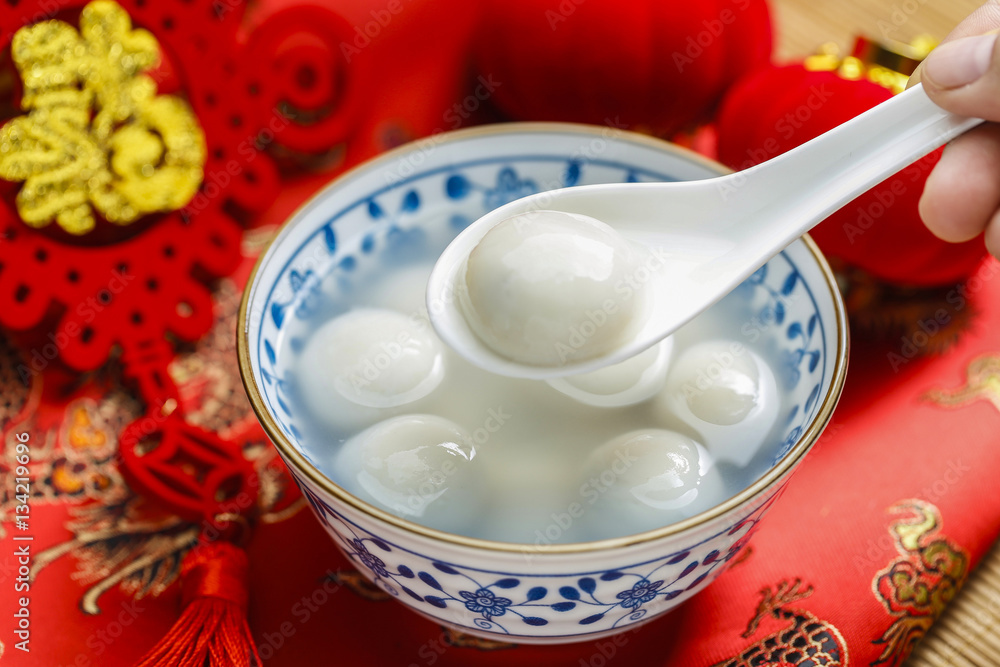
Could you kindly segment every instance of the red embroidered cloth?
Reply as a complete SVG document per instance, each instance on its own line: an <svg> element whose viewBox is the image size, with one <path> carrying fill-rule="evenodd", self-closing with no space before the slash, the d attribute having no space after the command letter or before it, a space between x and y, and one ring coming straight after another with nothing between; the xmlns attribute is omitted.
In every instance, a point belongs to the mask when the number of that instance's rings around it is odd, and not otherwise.
<svg viewBox="0 0 1000 667"><path fill-rule="evenodd" d="M214 288L214 326L198 343L183 346L169 368L189 420L243 444L261 477L260 520L248 543L252 581L248 619L266 665L356 664L398 666L537 665L841 665L898 664L938 616L998 534L1000 516L1000 338L1000 263L990 259L966 284L956 284L946 307L953 318L974 309L973 325L945 355L916 357L937 335L933 325L887 345L854 340L848 382L835 417L745 552L715 584L672 614L613 638L571 646L516 647L448 632L388 599L354 572L310 514L261 433L243 395L234 355L234 329L240 289L253 259L280 220L335 171L292 179L244 236L241 268ZM165 633L179 613L178 563L199 528L159 512L130 491L116 468L117 433L143 410L113 363L82 377L53 362L23 385L18 368L31 353L5 333L0 336L0 424L4 446L0 469L0 666L129 666ZM337 170L403 139L450 127L441 110L465 94L465 73L458 58L472 26L457 19L453 41L440 41L435 61L401 62L375 38L363 48L406 83L385 88L362 121ZM25 438L29 447L30 513L18 515L18 446ZM341 7L348 21L362 26L382 8L361 0ZM395 31L422 14L409 11L394 18ZM19 557L28 560L29 576L21 574Z"/></svg>

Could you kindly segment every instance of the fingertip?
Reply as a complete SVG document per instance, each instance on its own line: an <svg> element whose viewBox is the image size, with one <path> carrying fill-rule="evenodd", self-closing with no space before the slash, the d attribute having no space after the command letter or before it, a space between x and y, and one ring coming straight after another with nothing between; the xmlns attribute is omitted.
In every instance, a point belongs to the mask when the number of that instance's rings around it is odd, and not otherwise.
<svg viewBox="0 0 1000 667"><path fill-rule="evenodd" d="M929 190L930 176L918 202L918 213L924 224L933 235L942 240L948 241L939 229L940 228L935 195Z"/></svg>
<svg viewBox="0 0 1000 667"><path fill-rule="evenodd" d="M998 37L995 31L980 35L960 38L941 45L929 54L923 63L923 78L928 88L943 90L956 89L971 84L980 79L990 71L991 66L995 63L996 45Z"/></svg>
<svg viewBox="0 0 1000 667"><path fill-rule="evenodd" d="M939 161L926 180L918 210L927 227L936 236L948 242L962 242L974 238L984 230L993 215L1000 207L1000 162L1000 125L986 124L974 129L952 142L944 151Z"/></svg>
<svg viewBox="0 0 1000 667"><path fill-rule="evenodd" d="M955 175L950 163L942 157L942 161L931 173L927 179L918 204L918 212L926 227L937 237L945 241L953 243L963 242L975 237L981 229L974 221L970 223L971 216L958 209L955 200L956 190L954 182Z"/></svg>
<svg viewBox="0 0 1000 667"><path fill-rule="evenodd" d="M929 54L915 73L929 98L937 105L959 115L995 121L1000 121L1000 59L997 30L982 34L962 37L943 44Z"/></svg>
<svg viewBox="0 0 1000 667"><path fill-rule="evenodd" d="M1000 260L1000 211L997 211L992 218L985 231L984 235L984 239L987 250L994 258Z"/></svg>

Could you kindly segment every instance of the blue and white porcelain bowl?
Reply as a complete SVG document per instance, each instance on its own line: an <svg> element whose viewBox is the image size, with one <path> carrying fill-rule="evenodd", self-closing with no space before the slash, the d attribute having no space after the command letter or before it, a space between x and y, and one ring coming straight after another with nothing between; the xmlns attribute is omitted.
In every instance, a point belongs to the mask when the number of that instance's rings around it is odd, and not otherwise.
<svg viewBox="0 0 1000 667"><path fill-rule="evenodd" d="M628 537L578 544L529 545L486 541L437 531L387 513L348 493L321 472L302 442L303 425L288 399L286 377L292 363L281 340L307 315L321 276L354 271L364 262L389 262L413 231L427 225L446 225L454 234L487 211L531 192L581 184L702 179L720 174L725 169L690 152L653 139L613 129L561 124L510 124L449 133L407 145L359 167L333 182L292 216L255 268L241 305L238 338L240 370L254 410L328 533L351 562L378 586L424 616L461 631L514 642L553 643L589 640L619 632L669 611L711 583L746 544L793 471L818 438L838 400L846 374L847 330L843 306L830 270L810 239L799 239L749 279L737 292L754 313L751 335L767 337L783 361L780 374L787 399L782 436L765 446L771 463L757 480L724 502L685 521Z"/></svg>

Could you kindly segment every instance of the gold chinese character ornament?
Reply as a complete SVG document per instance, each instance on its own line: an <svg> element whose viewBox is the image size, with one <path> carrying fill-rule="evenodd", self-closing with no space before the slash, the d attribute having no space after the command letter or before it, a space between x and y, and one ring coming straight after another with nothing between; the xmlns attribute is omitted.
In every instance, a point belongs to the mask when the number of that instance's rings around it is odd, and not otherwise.
<svg viewBox="0 0 1000 667"><path fill-rule="evenodd" d="M94 211L113 224L126 225L150 213L175 211L189 202L202 182L206 152L204 135L189 105L180 97L156 94L156 84L146 73L160 61L160 47L151 32L132 28L130 16L117 4L108 0L95 0L82 9L79 31L61 20L48 20L19 29L13 37L11 55L23 82L22 115L0 127L0 178L24 183L16 198L17 210L25 224L39 229L54 221L70 234L84 235L95 227Z"/></svg>

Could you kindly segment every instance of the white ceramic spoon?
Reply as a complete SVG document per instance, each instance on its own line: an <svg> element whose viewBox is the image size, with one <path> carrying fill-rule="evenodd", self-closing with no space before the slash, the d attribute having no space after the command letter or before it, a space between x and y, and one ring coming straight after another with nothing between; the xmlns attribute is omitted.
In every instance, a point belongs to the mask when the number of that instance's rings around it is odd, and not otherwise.
<svg viewBox="0 0 1000 667"><path fill-rule="evenodd" d="M782 155L744 171L701 181L577 186L527 196L489 212L460 233L439 257L428 282L427 301L432 323L443 340L464 357L490 372L513 377L544 379L587 372L625 360L658 342L716 302L798 237L863 192L983 121L952 115L933 104L919 84L842 125ZM666 269L653 274L647 286L652 304L648 318L631 341L604 356L556 367L527 366L496 354L469 329L454 291L464 285L465 263L470 252L493 226L514 215L537 210L552 210L586 215L602 221L631 241L670 256Z"/></svg>

